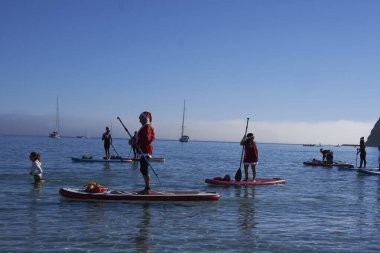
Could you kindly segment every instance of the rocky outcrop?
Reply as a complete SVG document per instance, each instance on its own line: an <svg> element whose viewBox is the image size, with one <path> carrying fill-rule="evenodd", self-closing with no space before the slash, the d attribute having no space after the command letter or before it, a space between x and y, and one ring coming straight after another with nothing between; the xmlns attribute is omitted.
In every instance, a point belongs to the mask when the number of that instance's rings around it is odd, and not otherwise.
<svg viewBox="0 0 380 253"><path fill-rule="evenodd" d="M366 146L372 147L376 147L380 146L380 117L379 119L376 123L374 127L371 131L371 132L367 139Z"/></svg>

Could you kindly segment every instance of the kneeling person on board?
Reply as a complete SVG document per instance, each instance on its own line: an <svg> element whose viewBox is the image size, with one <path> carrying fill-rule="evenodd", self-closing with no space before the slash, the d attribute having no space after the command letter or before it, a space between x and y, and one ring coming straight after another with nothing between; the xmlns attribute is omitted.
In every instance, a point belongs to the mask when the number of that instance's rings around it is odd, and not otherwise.
<svg viewBox="0 0 380 253"><path fill-rule="evenodd" d="M333 152L330 150L325 149L324 151L324 149L320 149L320 154L321 152L323 156L322 161L322 162L326 162L328 164L332 164L333 162Z"/></svg>
<svg viewBox="0 0 380 253"><path fill-rule="evenodd" d="M254 135L251 133L249 133L241 140L240 145L244 145L244 158L243 162L244 162L245 177L245 181L248 181L248 170L250 165L251 165L253 176L253 180L255 180L256 176L256 166L258 162L258 149L255 141L254 140Z"/></svg>
<svg viewBox="0 0 380 253"><path fill-rule="evenodd" d="M149 167L149 160L152 156L153 152L153 148L152 143L155 139L155 134L154 129L151 124L152 117L150 112L144 111L146 112L141 113L139 117L140 122L142 126L139 130L137 134L137 139L136 146L139 146L138 150L140 158L140 171L144 178L145 188L142 192L144 194L149 194L150 188L150 179L148 171Z"/></svg>

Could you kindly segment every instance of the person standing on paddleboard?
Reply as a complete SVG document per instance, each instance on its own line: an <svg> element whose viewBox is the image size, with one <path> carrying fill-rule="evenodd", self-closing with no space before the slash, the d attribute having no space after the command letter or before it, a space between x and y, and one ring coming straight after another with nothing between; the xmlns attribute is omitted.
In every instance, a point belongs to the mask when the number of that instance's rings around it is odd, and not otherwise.
<svg viewBox="0 0 380 253"><path fill-rule="evenodd" d="M102 134L102 139L104 143L104 147L106 159L109 160L110 158L110 147L112 143L112 136L111 136L109 127L107 126L106 128L106 132Z"/></svg>
<svg viewBox="0 0 380 253"><path fill-rule="evenodd" d="M364 168L366 168L366 153L365 146L364 137L361 137L360 140L360 147L357 151L357 154L361 153L360 154L360 164L359 168L362 168L364 162Z"/></svg>
<svg viewBox="0 0 380 253"><path fill-rule="evenodd" d="M42 174L43 172L41 166L42 165L41 161L40 154L36 152L31 152L29 158L32 162L32 166L31 168L30 175L33 175L35 183L42 183L43 181Z"/></svg>
<svg viewBox="0 0 380 253"><path fill-rule="evenodd" d="M132 149L134 154L134 158L137 158L137 149L136 145L137 135L137 130L136 132L135 130L134 135L128 142L130 146L131 144L131 149Z"/></svg>
<svg viewBox="0 0 380 253"><path fill-rule="evenodd" d="M150 112L145 111L139 115L139 119L142 126L139 130L137 136L136 145L140 148L138 148L140 159L140 171L144 178L145 188L141 193L149 194L150 188L150 179L148 171L149 164L149 160L152 156L153 152L153 148L152 143L155 139L155 134L154 129L151 124L152 120L152 116Z"/></svg>
<svg viewBox="0 0 380 253"><path fill-rule="evenodd" d="M248 181L248 172L249 166L251 166L253 175L253 181L255 180L256 176L256 166L258 162L258 150L255 140L254 142L254 137L253 133L249 133L241 140L240 145L244 145L244 158L243 162L244 162L245 177L244 181Z"/></svg>

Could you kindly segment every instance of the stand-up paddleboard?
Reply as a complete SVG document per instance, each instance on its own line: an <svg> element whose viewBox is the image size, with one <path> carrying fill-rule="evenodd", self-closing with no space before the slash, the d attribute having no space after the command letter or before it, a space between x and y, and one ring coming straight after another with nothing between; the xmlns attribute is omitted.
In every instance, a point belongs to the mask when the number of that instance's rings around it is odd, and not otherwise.
<svg viewBox="0 0 380 253"><path fill-rule="evenodd" d="M251 186L270 185L280 184L285 183L285 179L281 178L260 179L256 179L253 181L251 180L247 181L241 180L243 181L237 181L233 180L227 181L220 178L214 178L212 179L207 179L206 178L205 183L212 185L216 185L227 186L234 185Z"/></svg>
<svg viewBox="0 0 380 253"><path fill-rule="evenodd" d="M341 161L337 162L333 162L332 164L327 163L320 160L313 159L313 160L303 162L304 165L310 166L314 166L331 167L346 167L353 168L354 166L353 164L347 163Z"/></svg>
<svg viewBox="0 0 380 253"><path fill-rule="evenodd" d="M74 162L93 162L110 163L116 163L127 162L131 163L132 161L131 159L119 158L114 158L108 159L110 160L99 158L101 159L87 158L83 158L71 157L71 160Z"/></svg>
<svg viewBox="0 0 380 253"><path fill-rule="evenodd" d="M358 168L357 171L358 173L368 175L378 175L379 177L380 173L380 170L378 168L368 169L362 168Z"/></svg>
<svg viewBox="0 0 380 253"><path fill-rule="evenodd" d="M137 191L121 190L106 191L99 193L94 193L86 192L85 189L75 188L62 188L59 190L59 194L64 197L71 199L80 200L103 201L132 201L153 202L173 202L196 201L216 201L220 199L220 194L213 192L182 191L155 191L151 190L149 194L143 194Z"/></svg>

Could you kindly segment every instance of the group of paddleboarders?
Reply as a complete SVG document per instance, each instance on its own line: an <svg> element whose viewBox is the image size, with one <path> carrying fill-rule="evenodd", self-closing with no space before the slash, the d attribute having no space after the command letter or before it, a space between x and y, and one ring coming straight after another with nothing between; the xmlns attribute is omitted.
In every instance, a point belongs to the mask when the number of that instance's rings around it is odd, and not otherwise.
<svg viewBox="0 0 380 253"><path fill-rule="evenodd" d="M144 190L140 193L145 194L149 194L150 188L149 162L153 154L153 148L152 143L155 139L155 134L153 126L151 124L152 120L152 116L150 112L145 111L139 115L139 120L142 126L139 130L134 132L134 136L132 136L128 142L131 147L134 153L134 157L140 157L140 171L143 176L145 185ZM109 150L112 143L112 139L109 128L106 126L106 132L103 134L102 139L104 142L104 147L106 155L106 159L110 160L110 155Z"/></svg>

